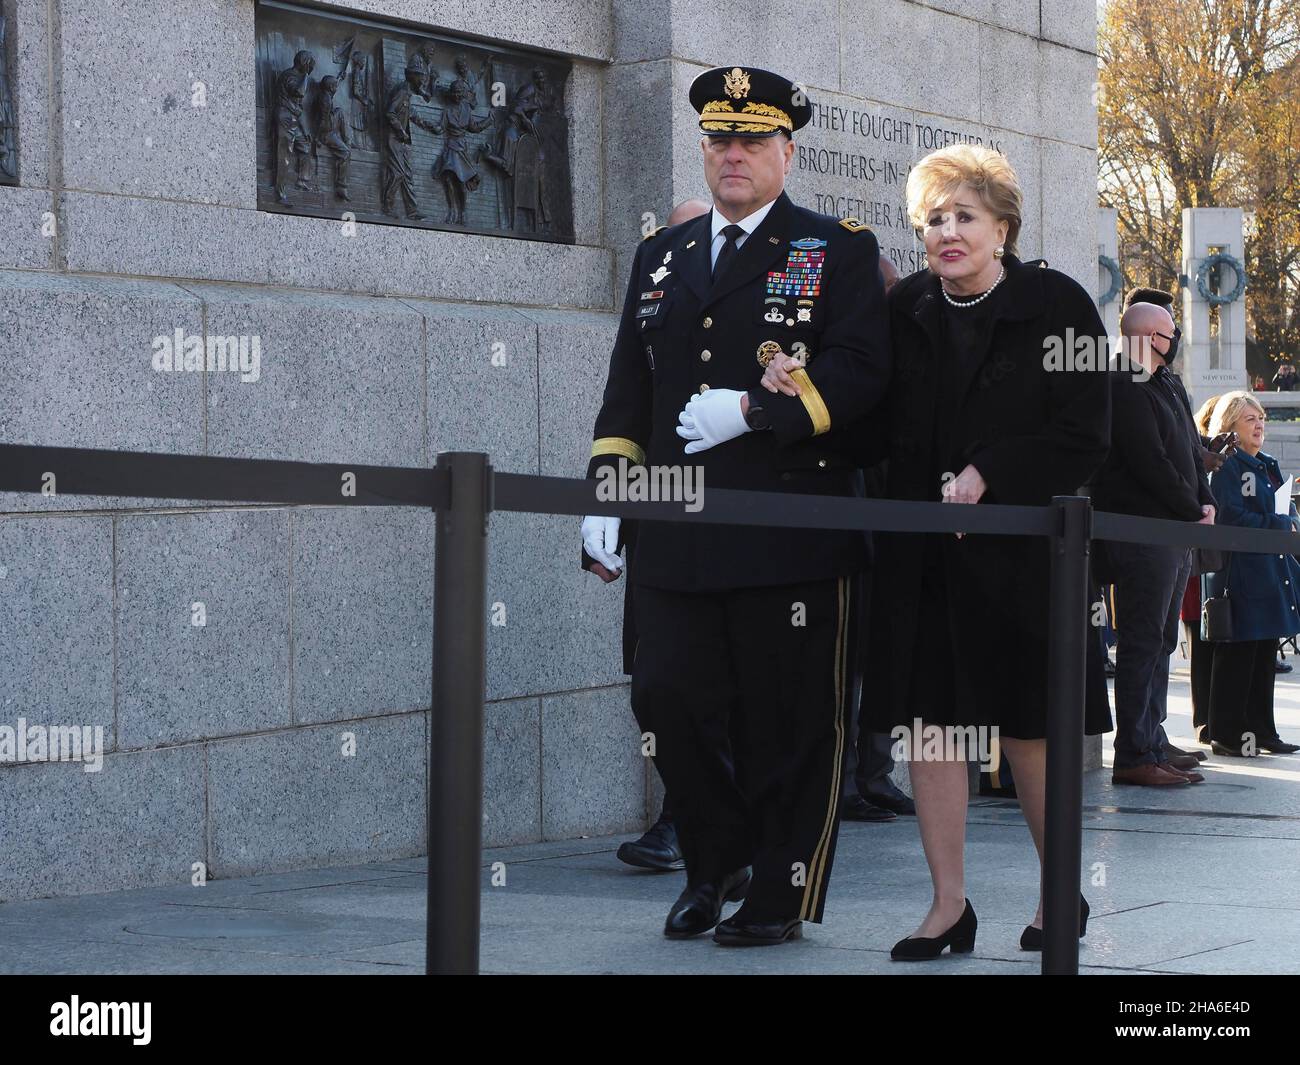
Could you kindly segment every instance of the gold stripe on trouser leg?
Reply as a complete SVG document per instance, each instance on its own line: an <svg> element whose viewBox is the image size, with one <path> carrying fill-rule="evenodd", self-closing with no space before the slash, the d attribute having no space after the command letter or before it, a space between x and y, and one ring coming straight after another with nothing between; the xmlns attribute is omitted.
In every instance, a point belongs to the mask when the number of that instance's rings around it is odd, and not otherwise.
<svg viewBox="0 0 1300 1065"><path fill-rule="evenodd" d="M843 718L844 684L847 661L847 648L848 578L842 577L837 580L838 608L833 674L835 740L834 759L827 813L822 832L809 867L800 914L800 920L810 920L815 913L821 892L825 861L834 827L841 779L844 748L844 725Z"/></svg>

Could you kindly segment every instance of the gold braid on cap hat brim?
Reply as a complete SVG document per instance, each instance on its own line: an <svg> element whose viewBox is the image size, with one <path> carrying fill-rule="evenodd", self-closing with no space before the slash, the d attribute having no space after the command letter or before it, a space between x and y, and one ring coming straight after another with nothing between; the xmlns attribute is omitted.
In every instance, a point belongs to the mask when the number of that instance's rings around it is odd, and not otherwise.
<svg viewBox="0 0 1300 1065"><path fill-rule="evenodd" d="M700 129L711 132L764 133L779 129L793 132L793 121L788 113L772 105L755 102L745 103L743 111L737 112L729 101L712 101L705 104L700 113Z"/></svg>

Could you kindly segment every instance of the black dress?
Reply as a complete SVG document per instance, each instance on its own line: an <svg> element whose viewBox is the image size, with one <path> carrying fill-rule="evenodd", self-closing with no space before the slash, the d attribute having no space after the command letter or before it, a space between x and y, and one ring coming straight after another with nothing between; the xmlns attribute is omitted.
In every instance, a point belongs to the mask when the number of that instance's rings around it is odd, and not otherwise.
<svg viewBox="0 0 1300 1065"><path fill-rule="evenodd" d="M955 477L969 464L979 470L987 487L981 503L1044 506L1056 495L1075 495L1103 462L1109 442L1109 386L1104 373L1048 370L1044 339L1064 335L1104 337L1105 331L1089 294L1058 271L1026 266L1008 256L1008 276L988 298L970 307L953 307L944 300L937 278L926 270L900 281L889 295L895 371L889 397L887 498L938 502L945 473ZM1000 735L1028 740L1044 738L1051 696L1047 673L1049 554L1047 539L1035 536L877 533L863 699L865 727L887 733L918 718L934 725L996 725ZM1110 715L1098 641L1089 638L1084 730L1090 735L1109 731Z"/></svg>
<svg viewBox="0 0 1300 1065"><path fill-rule="evenodd" d="M959 681L959 656L954 652L961 635L953 632L945 567L944 541L953 534L925 534L924 566L921 578L918 635L921 645L914 649L909 703L913 721L895 722L910 725L918 718L929 725L994 724L993 720L983 720L978 703L961 697L971 689L964 677ZM954 479L966 466L952 461L948 431L961 400L959 383L969 379L982 357L991 320L989 297L970 307L954 307L943 301L940 318L944 342L934 366L935 417L931 452L931 483L936 486L934 500L940 499L942 485Z"/></svg>

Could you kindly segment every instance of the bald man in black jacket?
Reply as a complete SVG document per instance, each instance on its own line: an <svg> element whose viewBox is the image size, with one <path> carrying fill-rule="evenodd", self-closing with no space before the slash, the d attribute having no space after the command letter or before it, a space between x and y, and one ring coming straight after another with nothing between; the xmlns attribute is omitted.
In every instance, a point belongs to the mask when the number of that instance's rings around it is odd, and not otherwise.
<svg viewBox="0 0 1300 1065"><path fill-rule="evenodd" d="M1154 304L1138 303L1128 307L1120 324L1126 351L1112 377L1112 443L1107 461L1092 483L1093 503L1099 510L1189 522L1213 522L1214 502L1200 457L1200 442L1188 422L1165 359L1175 350L1174 322L1168 311ZM1180 548L1111 542L1104 545L1115 587L1120 636L1116 659L1115 698L1116 723L1114 783L1174 787L1202 781L1193 756L1170 753L1163 727L1167 697L1169 658L1177 643L1179 609L1191 570L1190 552Z"/></svg>

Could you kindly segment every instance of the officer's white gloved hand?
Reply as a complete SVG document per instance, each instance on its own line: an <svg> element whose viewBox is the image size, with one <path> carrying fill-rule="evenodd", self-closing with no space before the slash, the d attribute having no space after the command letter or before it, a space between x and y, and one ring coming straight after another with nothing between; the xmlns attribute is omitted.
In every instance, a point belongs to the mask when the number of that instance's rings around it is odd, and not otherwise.
<svg viewBox="0 0 1300 1065"><path fill-rule="evenodd" d="M621 519L617 517L588 516L584 518L581 527L583 545L588 555L614 573L620 572L624 562L617 553L618 542Z"/></svg>
<svg viewBox="0 0 1300 1065"><path fill-rule="evenodd" d="M696 453L728 441L750 431L741 409L742 391L728 389L711 389L693 396L679 415L677 434L688 442L685 448L686 455Z"/></svg>

